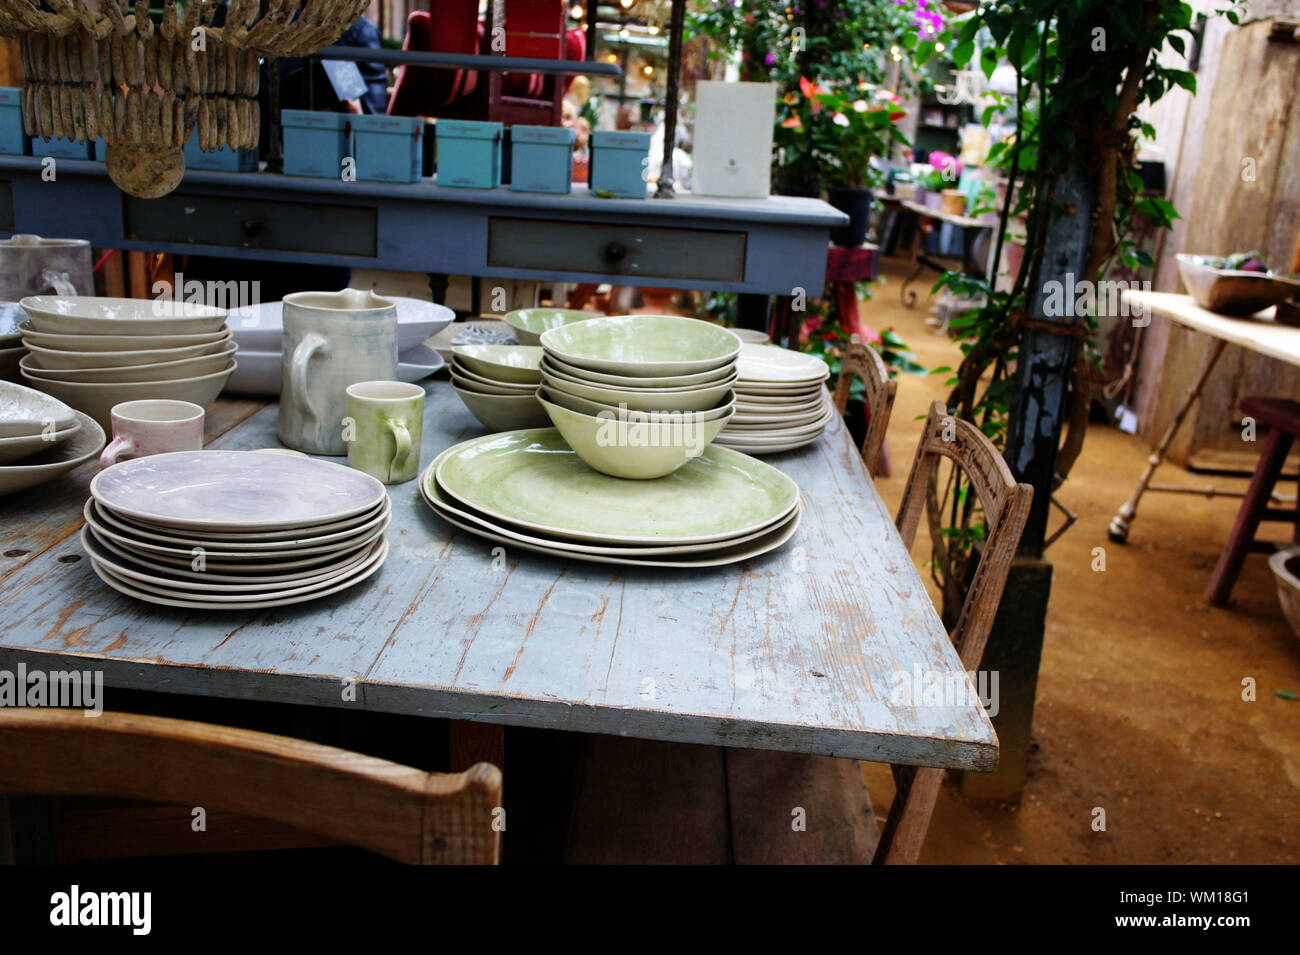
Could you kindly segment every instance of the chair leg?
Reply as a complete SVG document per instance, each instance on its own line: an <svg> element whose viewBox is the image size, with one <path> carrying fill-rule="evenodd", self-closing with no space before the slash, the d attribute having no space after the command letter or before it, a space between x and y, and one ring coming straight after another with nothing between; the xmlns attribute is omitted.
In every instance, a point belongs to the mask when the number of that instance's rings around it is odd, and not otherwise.
<svg viewBox="0 0 1300 955"><path fill-rule="evenodd" d="M942 769L929 768L895 767L896 793L873 859L873 865L917 864L945 773Z"/></svg>
<svg viewBox="0 0 1300 955"><path fill-rule="evenodd" d="M1239 575L1269 501L1274 486L1279 477L1293 441L1292 435L1275 429L1268 435L1261 457L1234 524L1205 592L1205 600L1213 606L1223 606L1227 601Z"/></svg>

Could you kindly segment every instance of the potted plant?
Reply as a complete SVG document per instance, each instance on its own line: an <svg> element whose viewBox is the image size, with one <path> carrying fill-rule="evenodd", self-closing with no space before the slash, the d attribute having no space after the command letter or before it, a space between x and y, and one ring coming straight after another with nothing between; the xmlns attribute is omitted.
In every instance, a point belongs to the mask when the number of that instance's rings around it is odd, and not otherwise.
<svg viewBox="0 0 1300 955"><path fill-rule="evenodd" d="M942 172L930 166L920 174L918 178L914 201L931 209L939 210L941 203L942 191L948 187L949 183L944 177Z"/></svg>
<svg viewBox="0 0 1300 955"><path fill-rule="evenodd" d="M790 93L783 100L786 114L780 124L782 128L801 131L808 151L820 167L822 179L828 183L827 202L849 216L849 223L831 231L831 240L835 245L855 247L865 242L872 203L872 188L884 184L884 172L872 159L885 157L894 143L908 143L896 124L905 114L897 95L882 88L871 89L862 83L850 91L826 88L802 76L799 82L800 94Z"/></svg>

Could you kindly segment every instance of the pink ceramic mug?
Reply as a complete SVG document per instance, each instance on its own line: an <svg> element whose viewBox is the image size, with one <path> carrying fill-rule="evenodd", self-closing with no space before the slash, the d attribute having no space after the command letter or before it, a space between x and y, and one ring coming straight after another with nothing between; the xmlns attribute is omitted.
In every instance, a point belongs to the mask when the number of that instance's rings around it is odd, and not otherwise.
<svg viewBox="0 0 1300 955"><path fill-rule="evenodd" d="M111 408L113 439L100 455L100 466L108 466L127 459L174 451L202 450L203 441L204 409L196 404L178 400L156 399L144 399L120 403Z"/></svg>

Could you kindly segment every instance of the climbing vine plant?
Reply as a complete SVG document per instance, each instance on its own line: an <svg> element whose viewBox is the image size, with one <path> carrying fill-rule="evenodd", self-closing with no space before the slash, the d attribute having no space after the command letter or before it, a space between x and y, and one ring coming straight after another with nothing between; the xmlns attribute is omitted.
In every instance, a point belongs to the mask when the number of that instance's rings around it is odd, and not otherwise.
<svg viewBox="0 0 1300 955"><path fill-rule="evenodd" d="M964 357L949 379L952 412L974 423L1001 448L1005 445L1008 419L1017 401L1014 373L1022 318L1039 272L1047 227L1065 208L1056 199L1056 186L1076 162L1096 189L1085 279L1098 280L1116 263L1133 268L1155 264L1129 237L1134 217L1144 217L1167 229L1178 214L1165 200L1144 195L1136 166L1136 137L1154 138L1155 131L1136 114L1141 106L1156 102L1174 87L1196 92L1196 75L1160 62L1162 49L1184 54L1194 38L1194 10L1178 0L985 0L976 11L954 21L936 39L908 38L916 62L924 64L942 42L959 68L980 69L988 78L1003 63L1015 70L1015 96L996 98L981 117L986 125L1001 111L1014 111L1016 135L994 146L988 159L1011 183L1000 209L993 260L998 262L1012 221L1024 222L1024 254L1009 289L999 290L984 280L947 272L936 286L983 302L950 323ZM974 545L983 535L982 514L961 475L951 474L931 489L930 514L935 573L949 615L960 604L962 585ZM1086 335L1072 383L1072 412L1056 475L1063 481L1080 450L1089 404L1087 367L1093 353ZM1229 0L1217 13L1237 23L1239 0ZM1092 325L1091 315L1076 320Z"/></svg>

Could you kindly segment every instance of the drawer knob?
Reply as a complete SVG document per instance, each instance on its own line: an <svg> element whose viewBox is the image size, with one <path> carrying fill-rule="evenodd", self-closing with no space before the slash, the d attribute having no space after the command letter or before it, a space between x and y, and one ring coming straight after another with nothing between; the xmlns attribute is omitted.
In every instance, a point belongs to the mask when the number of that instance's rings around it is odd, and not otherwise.
<svg viewBox="0 0 1300 955"><path fill-rule="evenodd" d="M608 261L616 263L622 261L628 252L626 246L619 242L611 241L604 247L604 256Z"/></svg>
<svg viewBox="0 0 1300 955"><path fill-rule="evenodd" d="M259 236L263 234L265 230L265 224L264 220L258 219L246 219L241 224L241 228L245 236L251 238Z"/></svg>

